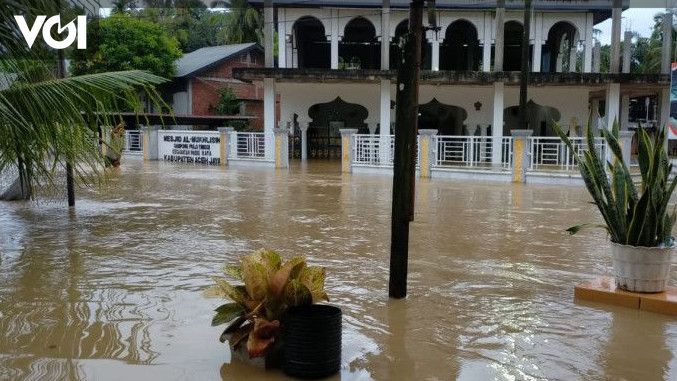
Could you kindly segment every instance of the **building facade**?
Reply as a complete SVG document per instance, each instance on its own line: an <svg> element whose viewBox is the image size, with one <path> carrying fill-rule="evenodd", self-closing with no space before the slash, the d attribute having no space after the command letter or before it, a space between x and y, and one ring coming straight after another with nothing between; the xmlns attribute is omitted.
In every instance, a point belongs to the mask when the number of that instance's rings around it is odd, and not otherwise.
<svg viewBox="0 0 677 381"><path fill-rule="evenodd" d="M258 44L252 43L245 44L225 45L202 48L186 54L176 62L177 72L166 91L171 100L174 112L178 115L209 116L219 114L215 109L219 101L221 89L230 88L240 103L239 115L257 117L249 121L249 130L263 130L263 91L262 86L233 78L233 68L251 68L264 67L264 51Z"/></svg>
<svg viewBox="0 0 677 381"><path fill-rule="evenodd" d="M271 59L264 68L234 69L235 78L261 84L264 88L264 129L271 142L274 128L289 126L299 134L304 158L335 158L341 150L340 129L357 129L358 133L383 137L380 155L388 156L386 138L394 133L396 71L400 62L402 39L408 28L408 1L306 1L274 0L272 8L263 7L263 0L251 0L253 5L263 8L266 22L266 41ZM624 129L628 128L630 98L647 96L657 99L661 124L667 122L669 114L669 56L664 72L654 75L630 75L630 49L622 49L623 42L630 43L629 32L621 39L621 12L627 4L612 0L535 0L529 31L529 64L531 72L529 87L528 126L535 136L554 136L552 124L558 122L573 136L581 136L590 114L595 128L608 128L618 119ZM500 164L502 139L518 128L517 121L521 59L523 1L507 1L499 8L496 1L468 0L464 1L438 0L434 17L439 30L427 30L422 50L419 129L434 129L444 136L485 136L492 139L483 160ZM600 73L600 45L593 35L594 26L610 18L613 24L610 73ZM273 36L277 37L277 63L272 60ZM279 124L273 111L277 95L280 103Z"/></svg>

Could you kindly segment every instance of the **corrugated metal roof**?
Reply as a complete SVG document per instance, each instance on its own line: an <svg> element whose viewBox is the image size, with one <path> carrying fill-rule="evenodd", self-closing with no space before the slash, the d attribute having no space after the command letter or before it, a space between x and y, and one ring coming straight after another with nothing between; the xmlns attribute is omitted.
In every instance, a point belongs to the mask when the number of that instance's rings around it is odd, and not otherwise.
<svg viewBox="0 0 677 381"><path fill-rule="evenodd" d="M189 76L202 70L213 66L220 62L250 49L261 49L259 45L255 43L246 43L242 44L224 45L202 48L187 54L186 54L176 61L177 69L175 76L177 78Z"/></svg>

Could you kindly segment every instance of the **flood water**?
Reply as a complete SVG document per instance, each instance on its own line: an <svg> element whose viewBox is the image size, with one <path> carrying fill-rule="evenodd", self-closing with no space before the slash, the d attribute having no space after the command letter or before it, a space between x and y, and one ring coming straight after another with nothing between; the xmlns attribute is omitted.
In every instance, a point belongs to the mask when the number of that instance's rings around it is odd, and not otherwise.
<svg viewBox="0 0 677 381"><path fill-rule="evenodd" d="M408 299L394 302L387 297L391 179L387 177L340 175L338 163L315 163L307 167L294 166L290 172L265 169L222 169L128 159L103 188L79 190L76 212L70 214L63 203L0 203L0 379L164 380L168 379L231 380L285 379L281 371L265 372L230 360L229 348L217 340L222 328L210 326L212 311L222 301L203 298L202 293L225 262L236 262L240 256L260 247L275 248L285 256L306 255L311 263L327 267L327 290L332 302L344 310L342 371L337 380L529 380L536 379L569 380L644 380L677 379L677 319L658 314L573 301L573 285L595 275L610 273L608 244L601 230L570 237L563 230L573 224L600 219L583 188L443 181L418 182L416 220L412 225Z"/></svg>

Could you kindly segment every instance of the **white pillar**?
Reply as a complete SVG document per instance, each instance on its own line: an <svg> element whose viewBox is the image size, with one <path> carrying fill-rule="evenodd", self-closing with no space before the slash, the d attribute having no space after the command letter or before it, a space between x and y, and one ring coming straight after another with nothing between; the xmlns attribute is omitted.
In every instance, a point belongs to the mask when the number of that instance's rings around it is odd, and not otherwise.
<svg viewBox="0 0 677 381"><path fill-rule="evenodd" d="M331 32L330 36L331 50L331 69L338 69L339 57L339 43L340 39L339 34L339 26L338 9L331 9Z"/></svg>
<svg viewBox="0 0 677 381"><path fill-rule="evenodd" d="M390 54L389 56L390 50L390 0L383 0L383 3L381 11L381 70L389 70Z"/></svg>
<svg viewBox="0 0 677 381"><path fill-rule="evenodd" d="M492 38L492 34L491 27L493 23L492 16L490 12L485 12L484 15L483 53L482 70L485 72L491 72L491 56Z"/></svg>
<svg viewBox="0 0 677 381"><path fill-rule="evenodd" d="M661 89L658 97L659 107L660 117L659 121L659 125L663 127L667 126L670 120L670 103L671 105L670 96L670 88Z"/></svg>
<svg viewBox="0 0 677 381"><path fill-rule="evenodd" d="M307 161L308 157L307 148L308 143L307 140L307 131L309 127L309 123L305 121L299 121L299 126L301 133L301 160L303 161Z"/></svg>
<svg viewBox="0 0 677 381"><path fill-rule="evenodd" d="M275 119L276 107L275 84L275 80L271 78L264 78L264 124L265 146L265 156L267 160L274 160L274 141Z"/></svg>
<svg viewBox="0 0 677 381"><path fill-rule="evenodd" d="M599 112L600 100L596 98L590 101L591 123L590 127L591 127L596 131L600 129L599 122L600 115ZM582 133L585 134L584 130Z"/></svg>
<svg viewBox="0 0 677 381"><path fill-rule="evenodd" d="M388 163L391 155L390 150L391 132L390 134L391 118L391 84L390 80L381 80L380 87L380 163Z"/></svg>
<svg viewBox="0 0 677 381"><path fill-rule="evenodd" d="M563 70L563 59L564 55L560 50L558 53L557 51L556 66L556 70L554 70L558 73L561 73Z"/></svg>
<svg viewBox="0 0 677 381"><path fill-rule="evenodd" d="M612 32L611 39L610 62L610 73L619 73L620 59L620 46L621 28L622 0L613 0L612 17Z"/></svg>
<svg viewBox="0 0 677 381"><path fill-rule="evenodd" d="M606 129L611 130L615 121L619 121L620 99L620 83L613 83L608 85L606 96Z"/></svg>
<svg viewBox="0 0 677 381"><path fill-rule="evenodd" d="M569 73L573 73L577 71L577 55L578 43L576 39L575 38L573 45L570 50L568 59L569 61Z"/></svg>
<svg viewBox="0 0 677 381"><path fill-rule="evenodd" d="M630 96L628 95L623 95L621 98L620 122L620 129L625 131L629 129L629 116Z"/></svg>
<svg viewBox="0 0 677 381"><path fill-rule="evenodd" d="M626 31L624 35L623 45L622 64L622 73L630 73L631 65L631 53L632 46L631 42L632 38L632 31Z"/></svg>
<svg viewBox="0 0 677 381"><path fill-rule="evenodd" d="M502 157L502 148L503 126L504 122L503 118L504 104L504 82L495 82L494 85L493 110L492 135L492 165L500 165Z"/></svg>
<svg viewBox="0 0 677 381"><path fill-rule="evenodd" d="M661 74L670 74L671 70L672 53L672 26L673 18L672 13L669 11L663 15L663 28L662 55Z"/></svg>
<svg viewBox="0 0 677 381"><path fill-rule="evenodd" d="M264 5L264 26L263 30L264 34L264 43L265 63L265 67L270 68L274 67L274 32L274 9L272 4L272 0L265 0Z"/></svg>
<svg viewBox="0 0 677 381"><path fill-rule="evenodd" d="M599 73L601 70L601 45L600 41L595 41L595 43L593 49L593 67L592 71L595 73Z"/></svg>
<svg viewBox="0 0 677 381"><path fill-rule="evenodd" d="M278 11L278 16L281 21L278 21L278 67L283 68L287 68L287 62L286 53L287 45L286 38L287 34L286 27L286 19L284 7Z"/></svg>
<svg viewBox="0 0 677 381"><path fill-rule="evenodd" d="M543 18L542 14L538 14L534 12L533 19L533 29L534 33L533 44L533 57L531 71L534 72L540 72L541 70L542 52L543 36L542 26L543 22Z"/></svg>
<svg viewBox="0 0 677 381"><path fill-rule="evenodd" d="M504 33L505 27L504 23L505 17L505 7L496 7L495 26L495 44L494 71L497 72L503 71L504 39Z"/></svg>
<svg viewBox="0 0 677 381"><path fill-rule="evenodd" d="M593 39L593 27L594 29L593 14L589 12L586 16L586 20L585 41L584 53L583 72L588 73L592 72L592 63L594 42Z"/></svg>
<svg viewBox="0 0 677 381"><path fill-rule="evenodd" d="M439 65L440 59L440 55L439 57L440 49L440 43L438 39L434 36L431 36L433 37L427 40L431 43L431 70L434 71L439 71L440 63Z"/></svg>
<svg viewBox="0 0 677 381"><path fill-rule="evenodd" d="M542 42L539 37L538 39L534 40L533 59L531 72L539 72L541 71L542 55Z"/></svg>

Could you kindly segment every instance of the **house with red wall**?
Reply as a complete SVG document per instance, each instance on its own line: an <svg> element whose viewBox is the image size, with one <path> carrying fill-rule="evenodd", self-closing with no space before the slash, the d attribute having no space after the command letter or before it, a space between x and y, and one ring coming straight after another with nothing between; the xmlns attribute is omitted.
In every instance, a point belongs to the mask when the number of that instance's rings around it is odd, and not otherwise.
<svg viewBox="0 0 677 381"><path fill-rule="evenodd" d="M177 71L171 83L166 87L170 102L176 115L194 115L199 116L216 115L214 108L218 103L221 89L227 87L232 89L237 98L241 103L239 115L253 116L258 117L250 121L248 130L262 130L263 122L263 90L261 86L232 78L232 68L251 68L264 66L264 55L262 47L255 43L243 43L245 44L224 45L202 48L187 54L176 61Z"/></svg>

